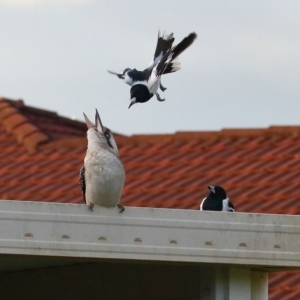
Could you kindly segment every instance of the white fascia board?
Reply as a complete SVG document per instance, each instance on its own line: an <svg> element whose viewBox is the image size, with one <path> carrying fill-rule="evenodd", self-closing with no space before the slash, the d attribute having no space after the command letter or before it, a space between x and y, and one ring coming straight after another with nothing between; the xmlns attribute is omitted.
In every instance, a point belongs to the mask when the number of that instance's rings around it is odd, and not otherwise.
<svg viewBox="0 0 300 300"><path fill-rule="evenodd" d="M48 203L42 202L28 202L1 200L0 205L0 254L34 255L102 259L125 259L159 261L167 261L255 266L255 267L300 268L300 216L238 213L210 212L204 212L189 210L126 207L124 213L119 213L117 208L110 209L95 207L93 212L89 211L86 205Z"/></svg>

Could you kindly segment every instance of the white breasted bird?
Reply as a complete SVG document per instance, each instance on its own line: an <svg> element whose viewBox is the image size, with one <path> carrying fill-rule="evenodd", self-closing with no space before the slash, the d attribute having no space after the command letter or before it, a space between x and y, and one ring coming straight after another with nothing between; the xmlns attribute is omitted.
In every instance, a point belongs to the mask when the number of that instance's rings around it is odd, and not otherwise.
<svg viewBox="0 0 300 300"><path fill-rule="evenodd" d="M95 122L95 126L84 113L84 117L88 128L87 135L88 143L86 155L84 160L84 164L80 171L80 182L84 200L91 211L95 205L106 207L118 207L121 213L125 208L119 203L121 196L125 180L125 171L122 163L119 158L118 149L111 130L102 124L98 111L96 108Z"/></svg>
<svg viewBox="0 0 300 300"><path fill-rule="evenodd" d="M200 210L219 211L235 212L233 204L230 201L226 194L226 191L220 186L208 186L209 192L210 190L209 195L205 198L203 200L200 206Z"/></svg>
<svg viewBox="0 0 300 300"><path fill-rule="evenodd" d="M159 87L163 92L167 89L161 85L161 75L174 72L180 69L180 64L177 58L180 54L192 44L196 37L196 33L191 33L178 44L173 46L174 38L172 33L168 35L165 31L161 33L159 29L157 44L153 60L151 62L148 68L143 71L139 71L135 69L126 68L121 74L110 71L107 72L116 75L126 83L131 86L130 92L131 96L131 102L128 108L130 108L133 104L146 102L156 95L158 101L164 101L158 93Z"/></svg>

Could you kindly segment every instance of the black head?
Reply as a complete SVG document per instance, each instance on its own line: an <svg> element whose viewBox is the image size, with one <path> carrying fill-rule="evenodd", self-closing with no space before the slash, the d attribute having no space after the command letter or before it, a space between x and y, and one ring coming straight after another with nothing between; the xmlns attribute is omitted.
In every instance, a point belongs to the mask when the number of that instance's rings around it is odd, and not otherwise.
<svg viewBox="0 0 300 300"><path fill-rule="evenodd" d="M152 94L151 94L146 86L142 84L135 84L137 85L133 85L130 90L131 98L131 102L129 106L129 109L133 104L138 103L143 103L148 101L154 95Z"/></svg>
<svg viewBox="0 0 300 300"><path fill-rule="evenodd" d="M211 196L215 198L225 199L227 198L226 191L220 186L208 186L208 188L210 192L210 196Z"/></svg>

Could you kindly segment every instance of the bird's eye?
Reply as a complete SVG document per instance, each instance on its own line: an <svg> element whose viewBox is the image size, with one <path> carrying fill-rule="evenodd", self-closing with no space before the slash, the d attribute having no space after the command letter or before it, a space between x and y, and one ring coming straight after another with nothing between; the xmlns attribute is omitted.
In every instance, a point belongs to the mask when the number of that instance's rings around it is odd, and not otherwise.
<svg viewBox="0 0 300 300"><path fill-rule="evenodd" d="M110 138L110 134L109 133L105 133L106 138L110 139L108 138Z"/></svg>

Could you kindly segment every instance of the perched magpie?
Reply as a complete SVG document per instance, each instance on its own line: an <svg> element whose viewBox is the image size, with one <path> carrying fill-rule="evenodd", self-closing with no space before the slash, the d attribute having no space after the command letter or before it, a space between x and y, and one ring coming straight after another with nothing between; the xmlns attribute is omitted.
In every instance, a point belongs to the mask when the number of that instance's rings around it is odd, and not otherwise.
<svg viewBox="0 0 300 300"><path fill-rule="evenodd" d="M110 129L104 126L101 121L98 111L96 109L95 124L92 123L84 113L84 117L88 128L87 135L88 143L87 152L84 160L84 164L80 171L80 180L79 182L82 190L83 198L90 210L93 210L94 205L105 207L118 207L121 212L125 210L124 206L120 204L120 200L125 180L125 171L123 165L120 160L117 145Z"/></svg>
<svg viewBox="0 0 300 300"><path fill-rule="evenodd" d="M208 186L209 192L210 190L209 195L205 198L203 200L200 206L200 210L219 211L235 212L233 204L230 201L226 194L226 192L222 187L218 186Z"/></svg>
<svg viewBox="0 0 300 300"><path fill-rule="evenodd" d="M191 33L178 44L173 46L174 38L172 33L168 35L165 31L161 33L159 29L157 44L153 59L148 67L143 71L139 71L135 69L126 68L121 74L110 71L108 72L117 76L130 86L131 102L128 108L137 102L142 103L146 102L152 98L155 93L158 101L164 101L158 93L159 87L163 92L167 89L161 85L161 75L174 72L180 69L180 64L178 60L178 56L193 43L196 37L196 33Z"/></svg>

